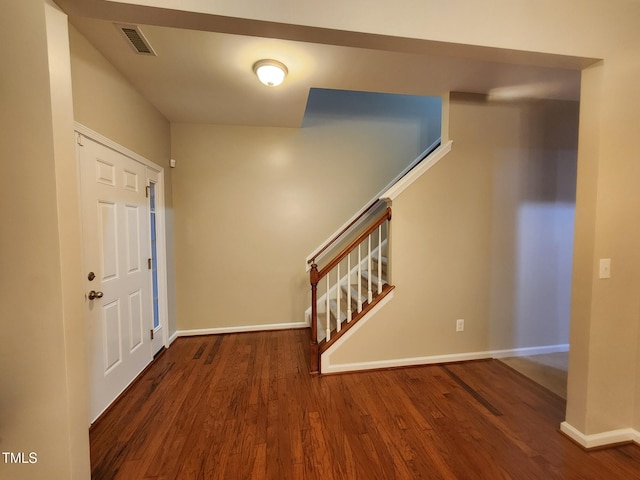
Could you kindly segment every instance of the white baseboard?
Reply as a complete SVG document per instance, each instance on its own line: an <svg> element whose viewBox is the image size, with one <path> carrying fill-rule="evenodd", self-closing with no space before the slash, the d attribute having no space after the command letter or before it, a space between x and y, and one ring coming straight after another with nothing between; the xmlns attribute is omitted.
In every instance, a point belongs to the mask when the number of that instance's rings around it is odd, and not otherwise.
<svg viewBox="0 0 640 480"><path fill-rule="evenodd" d="M174 335L177 337L220 334L249 332L264 331L308 328L308 324L304 322L296 322L294 323L266 324L262 325L251 325L245 326L223 327L203 329L180 330L176 331Z"/></svg>
<svg viewBox="0 0 640 480"><path fill-rule="evenodd" d="M568 351L570 345L564 344L558 345L519 348L504 350L497 350L451 354L393 359L376 361L336 364L331 363L331 355L329 351L322 355L322 373L340 373L345 372L410 366L476 360L491 358L501 358L517 356L525 356Z"/></svg>
<svg viewBox="0 0 640 480"><path fill-rule="evenodd" d="M540 346L519 348L503 350L494 350L491 352L493 358L498 358L516 357L538 355L561 352L569 352L569 344L557 344L559 345Z"/></svg>
<svg viewBox="0 0 640 480"><path fill-rule="evenodd" d="M178 331L176 331L171 335L170 336L168 340L169 345L170 345L177 339L179 335L178 336Z"/></svg>
<svg viewBox="0 0 640 480"><path fill-rule="evenodd" d="M330 356L322 355L322 373L338 373L399 367L444 363L492 358L489 352L473 352L471 353L441 355L425 357L414 357L366 362L362 362L338 364L332 364L330 361Z"/></svg>
<svg viewBox="0 0 640 480"><path fill-rule="evenodd" d="M575 428L565 421L560 424L561 431L577 443L587 449L595 448L627 442L634 442L640 445L640 432L631 428L621 429L595 434L586 435Z"/></svg>

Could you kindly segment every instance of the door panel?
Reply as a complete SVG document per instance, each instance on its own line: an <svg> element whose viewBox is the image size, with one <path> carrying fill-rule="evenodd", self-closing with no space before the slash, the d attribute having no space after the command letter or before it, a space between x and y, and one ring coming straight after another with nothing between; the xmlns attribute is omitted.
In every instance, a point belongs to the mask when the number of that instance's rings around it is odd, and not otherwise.
<svg viewBox="0 0 640 480"><path fill-rule="evenodd" d="M78 147L81 178L85 273L95 272L95 279L85 281L86 292L94 291L103 294L86 300L89 342L91 386L90 421L95 420L144 368L152 359L150 332L153 320L151 284L151 271L146 264L150 256L149 209L145 191L147 174L145 165L87 138L83 138L83 145Z"/></svg>
<svg viewBox="0 0 640 480"><path fill-rule="evenodd" d="M101 314L101 318L104 349L104 353L103 357L104 363L104 372L108 373L117 366L122 363L122 356L121 345L119 341L122 321L120 313L120 308L119 301L116 300L103 306Z"/></svg>
<svg viewBox="0 0 640 480"><path fill-rule="evenodd" d="M117 258L116 253L117 243L116 234L117 230L116 219L116 204L100 201L98 203L98 225L100 229L100 243L99 252L101 253L102 273L102 280L104 281L117 278Z"/></svg>
<svg viewBox="0 0 640 480"><path fill-rule="evenodd" d="M130 341L130 351L132 352L137 348L143 344L144 334L144 324L142 302L142 294L140 290L129 294L129 314L131 319L130 326L131 324Z"/></svg>
<svg viewBox="0 0 640 480"><path fill-rule="evenodd" d="M127 231L125 236L127 244L127 271L130 275L141 270L140 251L141 237L139 207L134 205L125 205L126 225Z"/></svg>

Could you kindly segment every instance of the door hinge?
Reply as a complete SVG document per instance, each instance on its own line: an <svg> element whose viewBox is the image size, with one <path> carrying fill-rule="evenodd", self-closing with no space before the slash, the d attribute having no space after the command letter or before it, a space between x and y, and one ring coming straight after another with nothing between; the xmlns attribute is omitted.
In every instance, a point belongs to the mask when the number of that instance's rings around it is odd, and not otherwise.
<svg viewBox="0 0 640 480"><path fill-rule="evenodd" d="M152 258L148 258L148 262L147 260L148 265L148 269L151 270L152 268Z"/></svg>
<svg viewBox="0 0 640 480"><path fill-rule="evenodd" d="M153 340L154 338L154 331L152 328L150 331L150 339Z"/></svg>
<svg viewBox="0 0 640 480"><path fill-rule="evenodd" d="M146 186L145 189L145 197L148 198L149 198L150 194L150 186Z"/></svg>
<svg viewBox="0 0 640 480"><path fill-rule="evenodd" d="M77 132L76 141L78 146L83 146L83 139L82 134L78 133Z"/></svg>

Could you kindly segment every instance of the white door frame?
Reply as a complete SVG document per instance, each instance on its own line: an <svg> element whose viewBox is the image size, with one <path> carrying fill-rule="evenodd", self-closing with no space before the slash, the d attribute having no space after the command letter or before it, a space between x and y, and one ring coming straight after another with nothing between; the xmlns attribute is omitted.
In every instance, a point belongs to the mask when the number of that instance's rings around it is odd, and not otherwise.
<svg viewBox="0 0 640 480"><path fill-rule="evenodd" d="M147 168L157 173L159 187L156 192L156 212L158 269L159 309L159 317L162 330L162 342L165 348L169 347L167 269L166 237L164 179L164 168L83 125L75 121L74 127L78 144L82 146L82 137L86 137L142 164ZM77 155L77 168L80 169L79 158ZM79 192L81 186L78 184ZM85 258L83 253L83 264ZM148 174L146 178L148 183Z"/></svg>

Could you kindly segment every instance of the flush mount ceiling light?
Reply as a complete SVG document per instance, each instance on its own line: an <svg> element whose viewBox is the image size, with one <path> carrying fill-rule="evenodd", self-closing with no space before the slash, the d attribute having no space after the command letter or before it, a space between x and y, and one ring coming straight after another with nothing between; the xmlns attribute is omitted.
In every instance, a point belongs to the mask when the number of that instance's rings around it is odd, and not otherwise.
<svg viewBox="0 0 640 480"><path fill-rule="evenodd" d="M282 63L275 60L267 59L260 60L253 65L253 69L259 80L265 85L274 87L280 85L283 81L288 72L287 67Z"/></svg>

